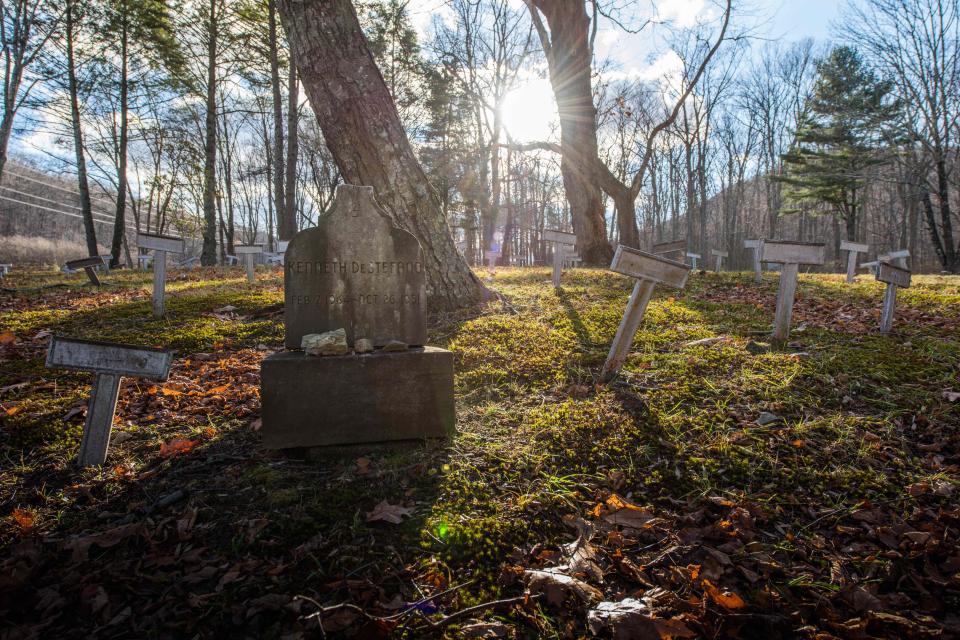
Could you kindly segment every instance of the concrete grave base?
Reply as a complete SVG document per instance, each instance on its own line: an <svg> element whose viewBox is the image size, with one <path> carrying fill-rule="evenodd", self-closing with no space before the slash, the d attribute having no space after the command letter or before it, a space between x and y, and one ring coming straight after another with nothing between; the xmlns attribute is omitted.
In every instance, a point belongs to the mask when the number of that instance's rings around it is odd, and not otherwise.
<svg viewBox="0 0 960 640"><path fill-rule="evenodd" d="M276 449L369 443L449 437L455 432L455 413L453 383L453 353L431 346L399 352L323 357L308 356L302 352L280 352L265 359L261 365L262 436L265 447Z"/></svg>

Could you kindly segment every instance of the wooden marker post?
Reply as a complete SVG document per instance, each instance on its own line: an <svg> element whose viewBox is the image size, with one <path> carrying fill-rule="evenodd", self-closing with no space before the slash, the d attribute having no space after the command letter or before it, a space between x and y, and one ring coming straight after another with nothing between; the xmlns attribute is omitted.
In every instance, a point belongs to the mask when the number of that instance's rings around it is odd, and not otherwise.
<svg viewBox="0 0 960 640"><path fill-rule="evenodd" d="M880 258L881 262L887 262L902 269L907 269L907 265L906 261L911 255L909 250L905 249L903 250L893 251Z"/></svg>
<svg viewBox="0 0 960 640"><path fill-rule="evenodd" d="M911 271L886 263L880 263L876 279L887 284L883 302L882 314L880 324L880 332L886 334L890 332L892 328L896 302L897 291L899 287L907 288L911 287Z"/></svg>
<svg viewBox="0 0 960 640"><path fill-rule="evenodd" d="M92 285L97 287L101 286L101 282L94 268L102 268L104 263L104 258L98 255L86 258L78 259L66 262L65 265L66 269L73 271L83 268Z"/></svg>
<svg viewBox="0 0 960 640"><path fill-rule="evenodd" d="M712 250L712 255L716 258L715 266L715 270L718 274L722 269L722 264L724 259L729 255L727 251L716 250Z"/></svg>
<svg viewBox="0 0 960 640"><path fill-rule="evenodd" d="M0 264L0 280L6 277L13 265L9 263Z"/></svg>
<svg viewBox="0 0 960 640"><path fill-rule="evenodd" d="M54 336L51 341L46 360L46 368L62 368L94 372L96 377L92 386L77 464L81 466L99 465L105 463L120 384L122 376L144 377L162 381L167 378L172 360L172 352L160 349L144 348L112 343L81 340Z"/></svg>
<svg viewBox="0 0 960 640"><path fill-rule="evenodd" d="M761 259L764 240L762 239L746 239L744 242L744 248L752 250L753 259L754 277L755 282L759 283L762 282L762 259Z"/></svg>
<svg viewBox="0 0 960 640"><path fill-rule="evenodd" d="M773 336L774 342L785 342L789 336L792 312L797 284L799 264L822 265L825 261L825 245L808 243L764 241L762 249L762 261L782 264L777 300Z"/></svg>
<svg viewBox="0 0 960 640"><path fill-rule="evenodd" d="M554 288L559 288L561 284L561 276L563 267L563 263L567 256L568 250L572 250L576 242L576 234L553 230L544 230L543 235L544 241L552 243L553 247L553 270L552 279Z"/></svg>
<svg viewBox="0 0 960 640"><path fill-rule="evenodd" d="M234 248L235 254L244 256L247 278L249 283L255 282L254 261L254 256L263 252L263 248L262 245L236 245Z"/></svg>
<svg viewBox="0 0 960 640"><path fill-rule="evenodd" d="M686 240L684 239L661 243L653 245L652 252L654 255L663 256L676 253L681 254L686 250Z"/></svg>
<svg viewBox="0 0 960 640"><path fill-rule="evenodd" d="M177 237L143 233L138 233L138 248L155 251L153 258L153 313L156 318L162 317L164 313L165 295L166 261L167 252L182 254L185 250L185 241L181 238Z"/></svg>
<svg viewBox="0 0 960 640"><path fill-rule="evenodd" d="M643 317L655 285L658 283L677 288L683 288L689 275L690 267L682 263L619 245L610 267L611 270L637 279L600 376L606 382L617 375L628 355L635 335Z"/></svg>
<svg viewBox="0 0 960 640"><path fill-rule="evenodd" d="M856 243L849 241L842 241L840 247L841 251L848 251L846 279L846 283L853 283L855 280L857 265L857 257L859 253L867 253L869 250L869 245L865 244Z"/></svg>
<svg viewBox="0 0 960 640"><path fill-rule="evenodd" d="M691 252L686 252L686 257L691 259L691 269L696 271L697 267L698 260L700 260L702 256L700 254L696 254Z"/></svg>

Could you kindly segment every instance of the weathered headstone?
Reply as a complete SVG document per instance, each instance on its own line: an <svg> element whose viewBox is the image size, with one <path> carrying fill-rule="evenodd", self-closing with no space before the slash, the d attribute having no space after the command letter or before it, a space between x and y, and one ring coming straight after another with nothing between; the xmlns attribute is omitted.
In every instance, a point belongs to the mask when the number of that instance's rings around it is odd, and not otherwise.
<svg viewBox="0 0 960 640"><path fill-rule="evenodd" d="M252 245L235 245L234 250L236 254L244 256L247 278L250 283L255 282L255 277L254 256L263 253L263 246L258 244Z"/></svg>
<svg viewBox="0 0 960 640"><path fill-rule="evenodd" d="M601 378L606 381L616 376L629 353L635 335L639 327L656 283L660 283L675 288L684 288L691 268L683 263L619 245L610 266L610 270L635 278L636 282L601 373Z"/></svg>
<svg viewBox="0 0 960 640"><path fill-rule="evenodd" d="M315 357L296 350L272 355L262 363L262 432L265 445L272 448L306 447L445 437L455 430L452 352L421 345L426 343L426 278L420 244L410 232L396 228L375 200L372 187L340 185L332 208L314 228L299 232L292 238L285 254L285 343L289 349L299 349L304 335L345 329L348 346L362 352L341 356Z"/></svg>
<svg viewBox="0 0 960 640"><path fill-rule="evenodd" d="M729 253L727 251L717 250L712 250L712 254L715 258L715 270L718 274L722 269L722 264L724 259L728 257Z"/></svg>
<svg viewBox="0 0 960 640"><path fill-rule="evenodd" d="M65 268L68 272L72 272L82 268L85 272L92 285L99 287L101 282L96 272L96 268L103 268L104 261L104 257L98 255L86 258L76 259L65 263Z"/></svg>
<svg viewBox="0 0 960 640"><path fill-rule="evenodd" d="M762 282L762 249L764 241L763 239L744 239L744 248L752 250L754 275L755 282L759 283Z"/></svg>
<svg viewBox="0 0 960 640"><path fill-rule="evenodd" d="M153 312L155 317L162 317L164 313L165 295L166 261L167 252L182 254L185 250L185 244L183 238L155 234L139 233L138 238L138 248L154 251L153 268Z"/></svg>
<svg viewBox="0 0 960 640"><path fill-rule="evenodd" d="M553 245L553 268L552 279L554 288L559 288L561 284L561 278L563 263L568 252L572 251L576 241L576 234L555 230L545 230L543 233L543 239Z"/></svg>
<svg viewBox="0 0 960 640"><path fill-rule="evenodd" d="M857 263L857 255L860 253L867 253L869 250L869 245L845 240L841 242L840 249L848 252L846 278L846 283L851 283L855 282Z"/></svg>
<svg viewBox="0 0 960 640"><path fill-rule="evenodd" d="M172 360L172 352L160 349L146 348L113 343L90 341L53 336L46 359L46 367L72 369L92 372L96 374L89 399L85 424L77 462L79 466L102 465L106 458L120 384L122 376L140 377L163 381L167 378Z"/></svg>
<svg viewBox="0 0 960 640"><path fill-rule="evenodd" d="M685 256L691 260L691 269L696 271L698 261L703 257L699 254L689 252L685 252Z"/></svg>
<svg viewBox="0 0 960 640"><path fill-rule="evenodd" d="M799 264L822 265L825 261L825 245L821 244L792 242L770 241L763 241L762 252L763 261L781 264L781 268L773 335L773 340L777 342L785 342L789 336L791 319L797 284Z"/></svg>
<svg viewBox="0 0 960 640"><path fill-rule="evenodd" d="M880 326L881 333L889 333L892 328L896 303L897 288L909 288L911 284L911 272L906 269L886 263L881 263L878 268L876 280L886 283Z"/></svg>

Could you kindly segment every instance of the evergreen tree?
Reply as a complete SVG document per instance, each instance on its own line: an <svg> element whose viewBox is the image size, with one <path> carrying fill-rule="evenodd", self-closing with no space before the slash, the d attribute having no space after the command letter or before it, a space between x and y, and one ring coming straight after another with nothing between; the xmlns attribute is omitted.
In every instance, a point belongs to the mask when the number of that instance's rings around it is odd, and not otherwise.
<svg viewBox="0 0 960 640"><path fill-rule="evenodd" d="M798 125L793 146L783 157L785 174L777 179L784 183L782 214L795 213L812 204L826 204L833 213L845 222L847 239L854 240L868 171L872 168L891 161L898 107L891 95L893 84L879 78L865 64L857 51L847 45L836 48L817 65L817 78Z"/></svg>

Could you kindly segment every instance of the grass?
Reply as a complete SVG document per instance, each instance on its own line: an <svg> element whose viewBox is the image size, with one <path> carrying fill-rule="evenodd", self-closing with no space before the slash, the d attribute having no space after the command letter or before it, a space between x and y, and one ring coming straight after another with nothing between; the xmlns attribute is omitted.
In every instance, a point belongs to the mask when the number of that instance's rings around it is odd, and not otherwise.
<svg viewBox="0 0 960 640"><path fill-rule="evenodd" d="M290 598L300 593L328 606L348 602L381 619L436 592L453 591L428 603L447 613L523 591L514 578L525 568L554 565L561 546L573 539L570 518L585 518L607 534L595 540L606 574L604 597L615 600L659 586L704 604L698 614L675 602L663 611L705 635L732 634L730 611L709 600L700 570L744 597L748 611L778 619L778 631L742 630L744 637L876 633L875 610L895 613L882 634L948 632L960 603L954 565L958 529L945 514L956 512L958 404L943 394L960 389L960 278L918 276L900 296L894 334L876 333L882 288L864 278L848 287L839 276L802 275L790 347L777 351L767 343L776 289L775 274L755 286L751 274L694 274L683 292L658 288L622 373L611 386L595 383L632 284L625 278L600 270L570 270L556 291L545 269L501 269L491 283L508 301L467 318L432 323L431 342L455 352L458 434L451 442L422 447L297 456L262 451L253 429L259 409L258 360L282 346L280 273L262 270L250 286L239 269L176 272L168 287L168 319L151 319L148 274L117 272L100 292L83 285L82 275L16 274L5 283L25 290L0 296L0 328L17 338L2 348L0 542L21 576L6 586L5 625L28 631L40 620L63 637L128 628L135 635L178 634L196 626L210 636L232 629L263 637L316 633L315 605ZM104 468L78 471L71 467L83 421L70 410L84 403L87 376L44 369L45 332L174 348L178 359L165 386L128 379L123 386L110 456ZM585 634L585 606L554 608L542 601L477 614L504 623L520 637L572 637ZM330 634L368 634L372 625L415 638L423 632L422 619L370 620L353 609L332 609L320 618ZM660 529L606 531L602 513L614 494L657 515ZM129 522L144 524L144 530L72 561L65 539L111 530ZM383 499L413 510L400 525L366 522L366 514ZM176 438L192 441L192 451L164 459L160 446ZM703 549L724 549L732 564L715 570ZM645 578L625 577L622 558L632 558ZM910 532L933 534L923 547L902 542ZM676 556L669 572L653 560L671 548ZM856 590L866 590L883 606L863 607ZM777 415L774 424L757 424L761 411ZM131 578L140 570L153 576L145 584ZM453 623L433 635L459 633ZM881 541L896 535L893 551Z"/></svg>

